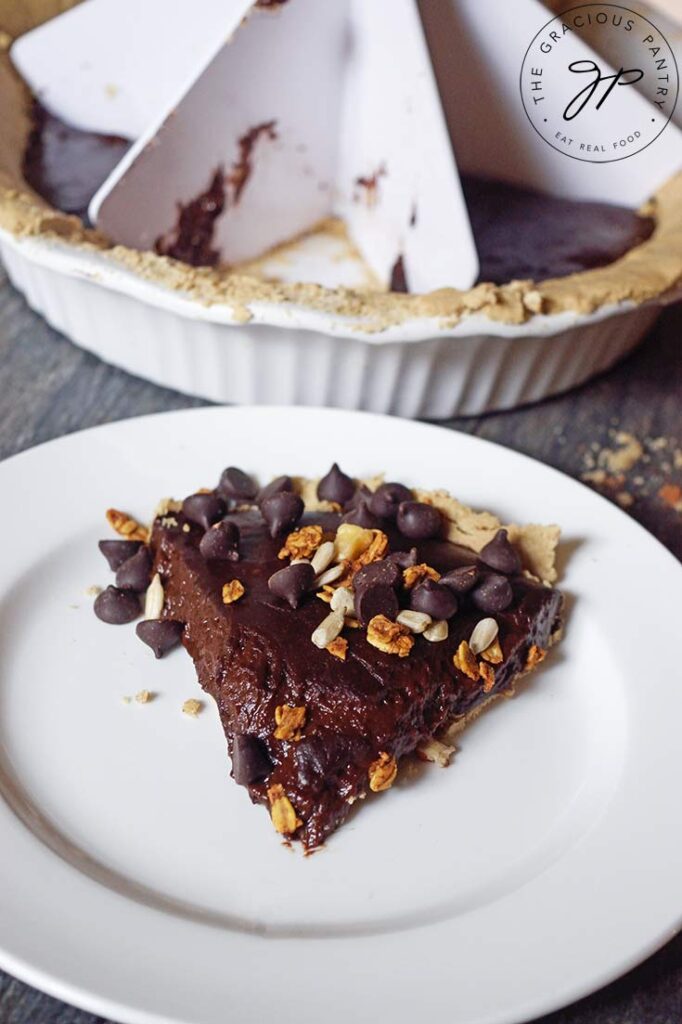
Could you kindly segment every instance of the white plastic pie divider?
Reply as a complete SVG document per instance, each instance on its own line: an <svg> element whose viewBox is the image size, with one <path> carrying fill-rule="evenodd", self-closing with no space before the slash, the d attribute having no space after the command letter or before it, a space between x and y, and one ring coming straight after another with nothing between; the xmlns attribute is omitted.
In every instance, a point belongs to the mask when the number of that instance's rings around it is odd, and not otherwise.
<svg viewBox="0 0 682 1024"><path fill-rule="evenodd" d="M463 170L584 199L617 200L637 206L682 163L682 135L672 124L656 142L655 161L647 149L621 162L594 164L568 159L530 131L518 94L520 56L550 15L537 0L405 0L289 0L260 7L247 0L195 0L189 26L181 7L151 0L141 7L132 0L89 0L18 40L11 53L22 73L55 112L79 126L137 137L137 142L93 198L90 217L110 238L134 248L147 249L176 225L179 205L202 195L218 168L224 171L225 208L216 221L212 243L227 264L254 259L332 215L341 215L367 264L385 287L399 258L411 292L447 286L469 287L477 276L478 263L453 151L453 141ZM649 101L633 89L617 89L610 100L609 128L614 137L647 118ZM595 57L590 47L574 39L580 58ZM427 50L420 15L430 42Z"/></svg>
<svg viewBox="0 0 682 1024"><path fill-rule="evenodd" d="M519 75L524 54L536 35L552 16L540 0L516 0L512 5L502 0L420 0L421 13L460 170L489 178L501 177L511 182L579 200L597 200L639 206L665 181L682 167L682 132L671 122L655 140L654 145L619 161L596 163L570 158L554 149L531 129L519 96ZM613 140L629 134L633 125L650 124L652 114L660 114L635 87L616 88L608 99L608 131ZM572 34L572 60L598 60L604 75L615 69L576 35ZM594 124L594 140L603 138L599 112L583 111L581 118L590 118L585 135ZM537 44L530 50L539 64L544 60ZM476 61L471 60L472 49L479 55Z"/></svg>

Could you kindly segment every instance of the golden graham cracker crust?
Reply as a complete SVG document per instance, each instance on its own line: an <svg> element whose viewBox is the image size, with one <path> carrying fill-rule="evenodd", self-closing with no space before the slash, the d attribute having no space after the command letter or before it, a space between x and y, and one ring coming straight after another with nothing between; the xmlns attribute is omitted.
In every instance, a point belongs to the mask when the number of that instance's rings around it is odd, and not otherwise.
<svg viewBox="0 0 682 1024"><path fill-rule="evenodd" d="M561 531L558 525L524 524L505 524L493 513L486 511L474 511L444 490L432 491L413 489L415 500L430 504L439 509L447 523L446 536L450 542L468 548L477 553L492 540L499 529L503 527L508 531L509 540L518 550L525 570L548 586L557 581L556 553ZM294 478L294 489L302 496L307 511L327 511L333 509L329 502L321 501L317 498L318 479ZM384 474L359 481L373 491L384 481Z"/></svg>
<svg viewBox="0 0 682 1024"><path fill-rule="evenodd" d="M254 302L294 304L334 316L355 318L358 331L375 332L414 318L434 318L443 329L454 325L467 315L480 314L491 320L522 325L536 313L554 314L568 311L587 314L609 304L627 301L641 303L663 296L682 281L682 172L666 182L647 204L646 213L654 218L657 224L651 238L606 267L536 283L532 281L513 281L499 286L485 282L465 291L447 287L427 294L380 293L371 286L366 290L267 281L248 274L260 261L230 268L195 268L152 252L140 252L112 243L98 231L85 228L79 219L50 208L24 181L21 169L24 149L31 126L29 92L13 70L7 52L0 52L0 181L0 227L18 237L45 237L96 253L150 281L176 291L204 305L219 303L234 306L236 319L246 322L251 316L249 305ZM13 38L51 16L73 5L69 0L0 0L0 48L6 49Z"/></svg>

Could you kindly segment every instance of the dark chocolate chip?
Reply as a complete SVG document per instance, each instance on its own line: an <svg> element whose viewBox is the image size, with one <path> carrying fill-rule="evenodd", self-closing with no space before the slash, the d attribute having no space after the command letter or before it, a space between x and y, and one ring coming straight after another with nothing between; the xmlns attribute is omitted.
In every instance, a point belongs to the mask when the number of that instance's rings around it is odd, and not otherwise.
<svg viewBox="0 0 682 1024"><path fill-rule="evenodd" d="M98 545L100 551L107 561L111 570L115 572L121 565L129 559L141 548L141 541L111 540L101 540Z"/></svg>
<svg viewBox="0 0 682 1024"><path fill-rule="evenodd" d="M492 540L481 549L479 556L481 561L498 572L509 575L520 572L522 567L521 560L518 553L509 540L506 529L500 529Z"/></svg>
<svg viewBox="0 0 682 1024"><path fill-rule="evenodd" d="M341 520L342 523L348 523L356 525L366 529L379 529L381 525L380 521L370 510L367 502L361 501L353 508L345 513Z"/></svg>
<svg viewBox="0 0 682 1024"><path fill-rule="evenodd" d="M109 586L96 597L94 604L94 612L99 619L109 624L126 624L137 618L140 613L140 601L138 595L130 589L120 589L114 586Z"/></svg>
<svg viewBox="0 0 682 1024"><path fill-rule="evenodd" d="M399 504L412 501L412 493L408 488L398 482L388 482L379 486L372 496L369 503L370 510L378 517L392 521L396 519Z"/></svg>
<svg viewBox="0 0 682 1024"><path fill-rule="evenodd" d="M344 512L347 512L357 508L362 504L368 502L373 493L364 483L359 484L350 500L344 504Z"/></svg>
<svg viewBox="0 0 682 1024"><path fill-rule="evenodd" d="M495 613L503 611L511 604L513 597L512 587L505 576L490 573L471 593L471 598L476 607L487 613Z"/></svg>
<svg viewBox="0 0 682 1024"><path fill-rule="evenodd" d="M320 480L317 489L317 495L319 499L337 503L342 506L352 499L356 489L353 480L342 471L335 462L325 477Z"/></svg>
<svg viewBox="0 0 682 1024"><path fill-rule="evenodd" d="M409 552L401 551L397 551L387 556L385 561L394 562L402 571L403 569L417 565L418 557L417 547L412 547Z"/></svg>
<svg viewBox="0 0 682 1024"><path fill-rule="evenodd" d="M291 492L293 489L293 482L289 476L283 475L276 478L258 492L257 499L257 503L260 504L269 497L282 492Z"/></svg>
<svg viewBox="0 0 682 1024"><path fill-rule="evenodd" d="M387 559L383 559L360 568L353 578L353 586L356 592L368 586L380 583L394 588L398 587L402 580L402 574L396 562Z"/></svg>
<svg viewBox="0 0 682 1024"><path fill-rule="evenodd" d="M457 568L449 572L440 578L440 583L445 585L452 590L455 594L462 595L468 593L481 578L481 571L479 567L475 565L470 565Z"/></svg>
<svg viewBox="0 0 682 1024"><path fill-rule="evenodd" d="M197 493L186 498L183 503L182 512L188 519L206 530L225 515L226 509L224 501L213 492Z"/></svg>
<svg viewBox="0 0 682 1024"><path fill-rule="evenodd" d="M141 547L137 552L118 568L115 579L117 587L130 589L139 592L146 590L151 580L152 560L149 550L145 547Z"/></svg>
<svg viewBox="0 0 682 1024"><path fill-rule="evenodd" d="M217 489L224 499L231 502L241 502L248 503L255 499L258 489L252 478L238 467L227 467L222 474Z"/></svg>
<svg viewBox="0 0 682 1024"><path fill-rule="evenodd" d="M410 608L415 611L426 613L436 620L446 620L452 617L458 610L458 601L453 592L447 587L431 579L427 579L415 587L410 594Z"/></svg>
<svg viewBox="0 0 682 1024"><path fill-rule="evenodd" d="M311 564L306 562L299 562L288 566L274 573L268 581L268 586L271 593L285 601L294 609L298 608L304 596L314 587L315 573Z"/></svg>
<svg viewBox="0 0 682 1024"><path fill-rule="evenodd" d="M236 524L230 520L226 519L212 525L204 534L199 545L199 551L206 560L225 560L236 561L240 558L238 549L240 537L239 530Z"/></svg>
<svg viewBox="0 0 682 1024"><path fill-rule="evenodd" d="M399 611L398 599L393 587L382 583L378 583L364 587L355 593L355 613L362 626L367 626L372 618L378 615L383 615L391 620L395 620Z"/></svg>
<svg viewBox="0 0 682 1024"><path fill-rule="evenodd" d="M235 735L233 740L232 753L232 772L235 782L240 785L249 785L267 776L272 770L273 766L264 743L257 737L250 735Z"/></svg>
<svg viewBox="0 0 682 1024"><path fill-rule="evenodd" d="M176 620L162 619L148 619L138 623L136 627L136 633L140 640L152 649L157 660L179 643L184 629L183 623Z"/></svg>
<svg viewBox="0 0 682 1024"><path fill-rule="evenodd" d="M403 535L414 540L422 540L432 538L440 534L442 529L442 521L440 512L432 506L425 503L413 501L405 501L399 505L397 515L397 526Z"/></svg>
<svg viewBox="0 0 682 1024"><path fill-rule="evenodd" d="M260 510L270 530L272 538L285 531L291 530L299 521L304 511L304 502L300 496L290 492L282 491L267 498L261 503Z"/></svg>

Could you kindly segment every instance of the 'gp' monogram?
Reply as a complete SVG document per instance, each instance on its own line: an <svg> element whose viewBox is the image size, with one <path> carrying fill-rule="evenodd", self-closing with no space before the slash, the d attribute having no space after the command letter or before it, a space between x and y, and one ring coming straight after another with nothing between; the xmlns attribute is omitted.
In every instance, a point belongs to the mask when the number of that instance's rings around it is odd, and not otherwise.
<svg viewBox="0 0 682 1024"><path fill-rule="evenodd" d="M596 104L596 109L600 109L612 91L617 86L624 86L636 84L644 77L644 71L638 68L626 69L621 68L613 74L603 75L598 64L592 60L580 60L572 62L569 66L570 71L577 74L594 74L593 79L570 100L563 113L564 120L570 121L577 117L589 102L602 82L610 83Z"/></svg>

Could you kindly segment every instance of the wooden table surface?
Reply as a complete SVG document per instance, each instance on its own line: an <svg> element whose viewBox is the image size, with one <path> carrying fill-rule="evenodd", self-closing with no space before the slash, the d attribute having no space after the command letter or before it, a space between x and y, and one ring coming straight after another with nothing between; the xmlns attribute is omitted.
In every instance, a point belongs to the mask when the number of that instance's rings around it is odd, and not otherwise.
<svg viewBox="0 0 682 1024"><path fill-rule="evenodd" d="M618 367L577 391L526 409L449 422L447 427L481 436L524 452L577 478L593 468L604 448L612 450L632 440L614 435L625 431L644 446L636 465L623 475L613 471L607 451L598 486L620 504L682 560L682 504L674 485L682 485L682 305L668 310L642 346ZM160 388L112 368L73 346L27 307L22 297L10 287L0 268L0 459L40 443L81 428L141 414L207 404ZM543 1018L543 1024L680 1024L682 1020L682 934L633 972L578 1004ZM0 972L0 1024L93 1024L101 1019L63 1004Z"/></svg>

